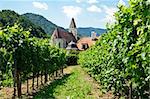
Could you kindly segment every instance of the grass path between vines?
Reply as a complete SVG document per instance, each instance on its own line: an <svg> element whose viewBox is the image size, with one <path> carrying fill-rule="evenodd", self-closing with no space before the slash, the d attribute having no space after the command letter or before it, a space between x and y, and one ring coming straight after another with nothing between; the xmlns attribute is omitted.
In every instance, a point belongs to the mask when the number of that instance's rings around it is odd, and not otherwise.
<svg viewBox="0 0 150 99"><path fill-rule="evenodd" d="M70 66L65 69L64 70L65 76L61 79L56 80L47 86L46 86L39 91L34 97L34 99L41 99L45 98L54 99L112 99L112 95L109 93L102 95L99 84L92 78L79 66Z"/></svg>

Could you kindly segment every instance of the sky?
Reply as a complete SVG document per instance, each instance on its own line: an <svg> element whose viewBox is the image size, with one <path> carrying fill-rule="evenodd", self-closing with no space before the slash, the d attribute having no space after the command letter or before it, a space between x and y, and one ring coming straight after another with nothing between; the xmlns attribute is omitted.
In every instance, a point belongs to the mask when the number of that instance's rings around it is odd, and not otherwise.
<svg viewBox="0 0 150 99"><path fill-rule="evenodd" d="M33 13L41 15L48 19L50 21L59 26L61 26L65 28L68 28L70 24L71 18L74 17L76 22L77 27L89 27L102 28L106 28L106 23L113 23L115 20L113 14L114 16L114 12L118 11L117 6L119 4L125 5L127 4L127 0L1 0L0 3L0 10L8 9L13 10L18 13L20 14L29 13Z"/></svg>

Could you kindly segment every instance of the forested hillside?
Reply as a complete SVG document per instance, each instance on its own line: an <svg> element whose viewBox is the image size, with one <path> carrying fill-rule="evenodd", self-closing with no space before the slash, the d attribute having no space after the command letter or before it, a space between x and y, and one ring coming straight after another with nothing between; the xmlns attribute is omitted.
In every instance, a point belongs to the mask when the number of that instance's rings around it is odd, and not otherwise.
<svg viewBox="0 0 150 99"><path fill-rule="evenodd" d="M37 14L30 13L26 13L26 14L21 15L29 19L30 21L39 26L48 34L51 35L56 27L59 27L65 30L66 31L69 29L65 29L53 23L42 16ZM78 30L78 36L80 37L84 37L91 36L91 32L94 31L99 35L100 35L106 32L106 29L96 28L91 27L87 27L83 28L84 27L79 27ZM71 23L68 23L68 27L69 25Z"/></svg>
<svg viewBox="0 0 150 99"><path fill-rule="evenodd" d="M58 26L56 25L42 16L40 15L35 14L31 13L28 13L21 15L27 18L32 22L37 25L41 27L46 33L51 35L56 27Z"/></svg>
<svg viewBox="0 0 150 99"><path fill-rule="evenodd" d="M42 28L41 27L34 24L28 19L20 15L14 11L8 10L4 10L0 11L0 27L3 28L7 27L8 26L13 26L16 22L16 24L20 24L20 25L24 30L32 32L31 33L31 35L38 37L45 37L46 35L46 34Z"/></svg>

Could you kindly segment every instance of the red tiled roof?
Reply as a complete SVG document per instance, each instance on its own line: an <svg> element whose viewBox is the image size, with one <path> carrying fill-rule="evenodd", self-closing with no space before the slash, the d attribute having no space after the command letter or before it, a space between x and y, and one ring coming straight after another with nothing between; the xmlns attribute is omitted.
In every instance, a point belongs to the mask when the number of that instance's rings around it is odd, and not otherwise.
<svg viewBox="0 0 150 99"><path fill-rule="evenodd" d="M53 33L52 36L53 39L60 38L65 39L67 43L71 42L72 41L77 42L77 41L73 35L73 34L66 31L60 28L56 28Z"/></svg>
<svg viewBox="0 0 150 99"><path fill-rule="evenodd" d="M92 40L92 38L90 37L83 37L85 38L81 38L77 43L77 46L79 50L84 50L82 48L82 44L88 44L89 48L90 47L95 44L96 41Z"/></svg>

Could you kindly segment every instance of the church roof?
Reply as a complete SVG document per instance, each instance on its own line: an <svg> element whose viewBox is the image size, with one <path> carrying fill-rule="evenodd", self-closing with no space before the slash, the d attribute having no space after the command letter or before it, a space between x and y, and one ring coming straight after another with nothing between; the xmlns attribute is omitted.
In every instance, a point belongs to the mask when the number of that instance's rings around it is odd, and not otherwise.
<svg viewBox="0 0 150 99"><path fill-rule="evenodd" d="M69 27L72 28L76 28L76 26L74 18L72 18L71 22Z"/></svg>
<svg viewBox="0 0 150 99"><path fill-rule="evenodd" d="M52 39L62 38L62 39L66 40L67 44L68 43L72 42L70 41L77 42L73 34L66 31L58 27L54 30L54 31L52 35Z"/></svg>

